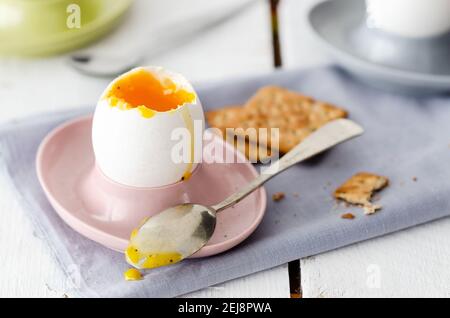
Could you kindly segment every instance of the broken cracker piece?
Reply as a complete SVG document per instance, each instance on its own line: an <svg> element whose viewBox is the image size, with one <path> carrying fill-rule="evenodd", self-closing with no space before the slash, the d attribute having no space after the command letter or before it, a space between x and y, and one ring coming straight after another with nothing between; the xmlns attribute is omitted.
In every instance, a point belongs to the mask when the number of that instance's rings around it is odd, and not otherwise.
<svg viewBox="0 0 450 318"><path fill-rule="evenodd" d="M389 183L388 178L365 172L361 172L354 175L339 187L334 193L335 198L351 204L362 206L365 214L369 215L374 213L382 208L382 206L371 203L371 200L374 193L386 187Z"/></svg>
<svg viewBox="0 0 450 318"><path fill-rule="evenodd" d="M377 211L382 209L382 205L370 204L368 205L364 205L363 208L364 214L369 215L376 213Z"/></svg>

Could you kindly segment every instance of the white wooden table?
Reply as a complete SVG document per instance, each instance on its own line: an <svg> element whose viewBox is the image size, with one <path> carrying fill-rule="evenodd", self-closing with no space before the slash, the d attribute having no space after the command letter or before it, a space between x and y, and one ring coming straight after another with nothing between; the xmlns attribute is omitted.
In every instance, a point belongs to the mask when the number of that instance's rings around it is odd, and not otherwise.
<svg viewBox="0 0 450 318"><path fill-rule="evenodd" d="M301 261L301 278L304 297L363 296L449 296L450 276L448 269L450 253L450 220L447 219L310 258ZM192 80L196 81L270 72L272 68L272 51L270 33L268 4L262 1L226 24L169 54L146 62L177 70ZM0 121L13 119L39 112L49 111L94 104L107 83L108 79L94 79L79 74L67 66L62 57L36 60L0 60ZM33 235L33 228L14 200L6 185L0 182L0 297L20 296L25 297L63 297L67 292L68 284L59 268L49 255L46 244ZM308 67L329 62L312 40L306 29L304 14L306 7L316 0L283 0L280 10L283 63L285 67ZM192 0L188 1L176 0L154 1L138 0L130 16L142 18L129 22L98 48L113 48L118 39L123 43L141 35L129 30L136 30L136 21L146 21L149 28L159 24L163 12L166 19L180 19L202 8L206 10L212 6L228 5L239 0ZM289 282L287 264L279 267L185 295L189 297L289 297Z"/></svg>

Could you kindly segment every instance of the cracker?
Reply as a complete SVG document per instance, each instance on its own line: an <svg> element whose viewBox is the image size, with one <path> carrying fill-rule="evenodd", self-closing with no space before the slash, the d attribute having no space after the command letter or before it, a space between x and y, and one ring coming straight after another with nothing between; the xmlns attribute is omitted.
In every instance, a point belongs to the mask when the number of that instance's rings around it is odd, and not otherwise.
<svg viewBox="0 0 450 318"><path fill-rule="evenodd" d="M356 174L342 184L339 188L335 190L334 195L335 199L339 199L351 204L362 206L364 210L365 214L372 214L383 207L382 206L371 203L372 196L377 191L379 191L388 186L389 182L388 178L381 176L365 172L361 172Z"/></svg>
<svg viewBox="0 0 450 318"><path fill-rule="evenodd" d="M262 88L245 104L246 112L245 111L246 119L252 121L250 127L261 128L279 128L280 134L279 149L281 153L286 153L302 141L310 134L327 123L335 119L347 117L347 111L327 103L318 101L310 97L276 86L267 86ZM263 140L267 144L271 145L271 140Z"/></svg>
<svg viewBox="0 0 450 318"><path fill-rule="evenodd" d="M210 126L218 128L225 131L225 130L230 124L234 124L240 121L241 119L240 113L242 112L242 106L228 106L221 108L217 109L206 112L205 116L207 121Z"/></svg>
<svg viewBox="0 0 450 318"><path fill-rule="evenodd" d="M206 112L206 120L210 126L219 129L223 138L227 138L227 128L231 128L238 126L242 116L243 108L242 106L228 106L219 109ZM247 137L239 146L238 139L233 135L229 135L227 141L231 143L234 147L242 152L252 162L267 162L272 155L272 151L268 145L262 143L249 141Z"/></svg>
<svg viewBox="0 0 450 318"><path fill-rule="evenodd" d="M268 128L268 137L260 136L246 136L250 142L278 149L282 154L286 153L302 141L310 134L325 124L335 119L347 117L347 111L327 103L318 101L314 99L280 87L274 86L267 86L258 90L255 95L248 100L244 107L239 107L233 106L207 113L207 119L210 125L222 129L225 127L244 129L235 131L236 135L243 134L247 128ZM272 141L273 136L270 135L270 128L279 128L279 146Z"/></svg>

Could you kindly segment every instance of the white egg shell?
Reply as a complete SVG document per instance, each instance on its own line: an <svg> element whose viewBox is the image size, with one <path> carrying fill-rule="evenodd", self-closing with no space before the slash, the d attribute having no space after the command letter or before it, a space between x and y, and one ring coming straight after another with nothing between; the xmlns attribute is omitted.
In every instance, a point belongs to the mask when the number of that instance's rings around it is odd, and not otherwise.
<svg viewBox="0 0 450 318"><path fill-rule="evenodd" d="M186 128L186 123L182 115L183 109L187 107L191 118L196 123L194 149L194 163L190 169L191 173L196 167L196 162L201 162L202 146L201 141L204 128L204 113L200 102L197 97L195 102L191 104L185 104L177 109L169 112L157 112L150 118L143 117L137 108L124 110L117 107L111 107L106 99L100 99L95 111L92 130L92 141L97 166L109 179L124 185L138 187L159 187L179 182L189 167L189 162L176 162L172 155L174 147L180 144L180 140L172 139L172 132L177 128ZM157 69L160 73L162 69ZM152 67L150 70L155 71Z"/></svg>

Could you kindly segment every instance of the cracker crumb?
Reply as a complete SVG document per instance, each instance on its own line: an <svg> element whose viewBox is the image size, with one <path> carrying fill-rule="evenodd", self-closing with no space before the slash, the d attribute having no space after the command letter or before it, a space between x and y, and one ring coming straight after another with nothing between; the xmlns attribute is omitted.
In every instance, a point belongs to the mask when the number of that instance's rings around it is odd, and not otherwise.
<svg viewBox="0 0 450 318"><path fill-rule="evenodd" d="M278 202L284 199L285 198L285 194L282 192L277 192L272 195L272 200L276 202Z"/></svg>
<svg viewBox="0 0 450 318"><path fill-rule="evenodd" d="M355 217L355 215L351 213L344 213L346 214L342 214L341 217L343 219L354 219Z"/></svg>
<svg viewBox="0 0 450 318"><path fill-rule="evenodd" d="M382 209L382 207L381 205L377 205L372 204L364 206L363 207L364 214L369 215L371 215L377 212L377 211Z"/></svg>

